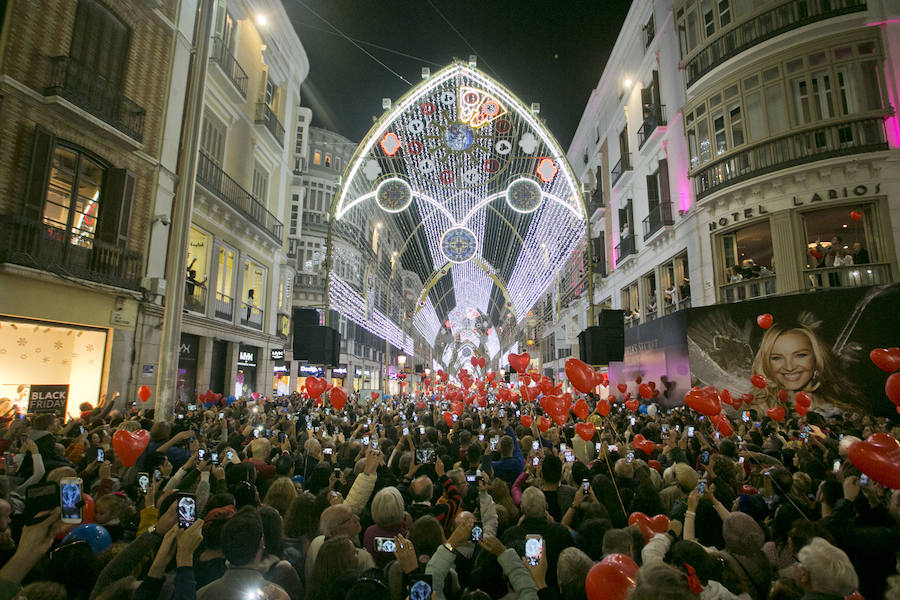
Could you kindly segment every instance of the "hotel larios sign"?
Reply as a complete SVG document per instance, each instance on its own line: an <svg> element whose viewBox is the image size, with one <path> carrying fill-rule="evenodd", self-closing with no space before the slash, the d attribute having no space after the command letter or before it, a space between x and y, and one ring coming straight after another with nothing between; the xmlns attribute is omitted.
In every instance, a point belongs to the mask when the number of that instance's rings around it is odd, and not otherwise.
<svg viewBox="0 0 900 600"><path fill-rule="evenodd" d="M863 197L880 193L880 183L877 183L871 191L868 185L861 184L854 187L848 187L829 189L822 193L816 192L810 196L802 197L792 196L792 206L796 207L807 205L811 205L828 200L835 200L858 197ZM709 222L709 231L714 231L719 227L725 227L743 220L766 214L770 211L765 205L760 204L755 207L748 207L741 210L732 212L715 220Z"/></svg>

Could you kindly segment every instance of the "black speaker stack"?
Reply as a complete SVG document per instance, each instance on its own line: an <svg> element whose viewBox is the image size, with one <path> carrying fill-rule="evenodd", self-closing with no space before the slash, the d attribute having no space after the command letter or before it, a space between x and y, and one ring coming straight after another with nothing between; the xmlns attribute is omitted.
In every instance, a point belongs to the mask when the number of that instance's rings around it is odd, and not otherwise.
<svg viewBox="0 0 900 600"><path fill-rule="evenodd" d="M319 314L315 309L293 309L293 338L292 342L294 360L304 360L311 364L335 367L340 364L340 356L341 336L338 331L330 327L319 325Z"/></svg>
<svg viewBox="0 0 900 600"><path fill-rule="evenodd" d="M619 362L624 360L624 310L601 309L597 325L589 327L578 335L579 347L579 359L591 365L607 364L611 362Z"/></svg>

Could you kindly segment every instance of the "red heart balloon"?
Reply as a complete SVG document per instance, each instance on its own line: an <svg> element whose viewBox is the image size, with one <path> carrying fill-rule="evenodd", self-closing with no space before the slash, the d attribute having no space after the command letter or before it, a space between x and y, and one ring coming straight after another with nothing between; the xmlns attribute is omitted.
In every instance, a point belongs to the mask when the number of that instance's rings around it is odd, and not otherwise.
<svg viewBox="0 0 900 600"><path fill-rule="evenodd" d="M587 402L583 399L581 399L577 402L576 402L572 409L572 413L582 420L586 420L588 416L589 412L589 408Z"/></svg>
<svg viewBox="0 0 900 600"><path fill-rule="evenodd" d="M894 373L888 377L885 386L885 392L889 399L900 409L900 373Z"/></svg>
<svg viewBox="0 0 900 600"><path fill-rule="evenodd" d="M647 461L648 466L658 471L658 472L662 472L662 468L661 464L658 460L652 459L651 459Z"/></svg>
<svg viewBox="0 0 900 600"><path fill-rule="evenodd" d="M595 387L595 372L591 366L576 358L570 357L565 362L564 367L567 378L577 390L583 393L588 393Z"/></svg>
<svg viewBox="0 0 900 600"><path fill-rule="evenodd" d="M348 398L348 393L342 388L338 387L334 387L330 390L330 394L329 398L332 405L336 410L342 410L346 403Z"/></svg>
<svg viewBox="0 0 900 600"><path fill-rule="evenodd" d="M855 221L855 222L860 220L863 216L862 212L857 210L853 210L850 212L850 216L851 220Z"/></svg>
<svg viewBox="0 0 900 600"><path fill-rule="evenodd" d="M488 382L492 382L495 380L496 376L496 372L491 371L491 372L486 373L485 378Z"/></svg>
<svg viewBox="0 0 900 600"><path fill-rule="evenodd" d="M426 404L424 401L420 401L416 403L416 406L418 410L422 410L425 409Z"/></svg>
<svg viewBox="0 0 900 600"><path fill-rule="evenodd" d="M639 393L642 397L646 399L650 399L653 395L653 389L647 384L639 384Z"/></svg>
<svg viewBox="0 0 900 600"><path fill-rule="evenodd" d="M788 391L784 389L782 389L777 392L777 398L782 402L787 402L789 395L788 396Z"/></svg>
<svg viewBox="0 0 900 600"><path fill-rule="evenodd" d="M458 401L453 403L452 408L452 412L456 414L458 417L462 415L464 410L464 404Z"/></svg>
<svg viewBox="0 0 900 600"><path fill-rule="evenodd" d="M637 376L635 379L635 381L639 386L642 382L642 378L641 376Z"/></svg>
<svg viewBox="0 0 900 600"><path fill-rule="evenodd" d="M577 423L575 426L575 431L578 436L586 442L588 442L592 439L594 435L595 429L594 425L590 423Z"/></svg>
<svg viewBox="0 0 900 600"><path fill-rule="evenodd" d="M728 405L733 406L734 400L729 390L725 389L719 391L719 396L720 402Z"/></svg>
<svg viewBox="0 0 900 600"><path fill-rule="evenodd" d="M373 401L377 401L379 397L379 393L374 391L370 394Z"/></svg>
<svg viewBox="0 0 900 600"><path fill-rule="evenodd" d="M326 390L327 382L325 379L316 377L308 377L306 380L306 388L310 398L317 398Z"/></svg>
<svg viewBox="0 0 900 600"><path fill-rule="evenodd" d="M487 401L486 396L481 396L480 395L476 401L477 405L482 408L486 407L487 403Z"/></svg>
<svg viewBox="0 0 900 600"><path fill-rule="evenodd" d="M870 353L870 358L874 364L887 373L892 373L900 369L900 348L894 347L890 348L879 348L873 349Z"/></svg>
<svg viewBox="0 0 900 600"><path fill-rule="evenodd" d="M773 322L773 317L770 313L766 313L757 316L757 322L759 326L763 329L768 329L772 326Z"/></svg>
<svg viewBox="0 0 900 600"><path fill-rule="evenodd" d="M478 361L477 357L473 356L471 357L470 358L470 363L473 367L477 367L478 363Z"/></svg>
<svg viewBox="0 0 900 600"><path fill-rule="evenodd" d="M143 429L133 432L125 430L119 430L114 433L112 439L112 445L117 455L124 466L129 467L133 466L137 460L148 446L150 439L149 432Z"/></svg>
<svg viewBox="0 0 900 600"><path fill-rule="evenodd" d="M809 408L811 405L811 400L809 396L805 393L799 390L795 395L794 400L796 405L803 406Z"/></svg>
<svg viewBox="0 0 900 600"><path fill-rule="evenodd" d="M628 522L629 526L637 526L642 532L645 538L645 543L657 533L667 533L669 525L669 518L663 514L657 515L652 518L641 512L634 512L629 517Z"/></svg>
<svg viewBox="0 0 900 600"><path fill-rule="evenodd" d="M780 405L770 408L765 411L768 416L773 420L777 422L781 422L785 416L785 410L783 406Z"/></svg>
<svg viewBox="0 0 900 600"><path fill-rule="evenodd" d="M518 354L510 353L507 358L510 366L516 371L521 374L526 372L531 359L530 355L527 353Z"/></svg>
<svg viewBox="0 0 900 600"><path fill-rule="evenodd" d="M554 387L552 380L548 377L544 376L540 381L539 386L543 394L552 394Z"/></svg>
<svg viewBox="0 0 900 600"><path fill-rule="evenodd" d="M520 420L522 425L527 428L530 428L533 422L533 418L529 415L525 414L527 415L521 415Z"/></svg>
<svg viewBox="0 0 900 600"><path fill-rule="evenodd" d="M138 389L138 396L142 402L147 402L151 396L152 392L150 387L146 385L141 385Z"/></svg>
<svg viewBox="0 0 900 600"><path fill-rule="evenodd" d="M878 433L870 436L867 440L857 442L851 445L848 452L848 456L854 466L867 475L873 480L892 489L900 489L900 443L888 433Z"/></svg>
<svg viewBox="0 0 900 600"><path fill-rule="evenodd" d="M767 383L766 378L762 375L758 374L754 374L750 380L752 385L757 388L761 389L765 388Z"/></svg>
<svg viewBox="0 0 900 600"><path fill-rule="evenodd" d="M594 564L587 576L585 585L587 600L626 600L630 592L636 585L637 566L632 559L624 555L615 554L605 557L601 562Z"/></svg>
<svg viewBox="0 0 900 600"><path fill-rule="evenodd" d="M605 399L600 399L597 404L597 413L605 417L608 416L611 410L611 406L609 402Z"/></svg>
<svg viewBox="0 0 900 600"><path fill-rule="evenodd" d="M823 253L818 251L813 250L809 252L816 260L820 260L822 259L824 255Z"/></svg>
<svg viewBox="0 0 900 600"><path fill-rule="evenodd" d="M636 411L639 407L640 402L636 399L632 400L629 400L624 403L627 409L632 411Z"/></svg>
<svg viewBox="0 0 900 600"><path fill-rule="evenodd" d="M445 410L442 414L443 419L447 425L447 426L452 428L453 424L453 414Z"/></svg>
<svg viewBox="0 0 900 600"><path fill-rule="evenodd" d="M715 424L717 430L721 435L725 437L731 437L734 433L733 427L728 419L725 415L722 415L718 422Z"/></svg>
<svg viewBox="0 0 900 600"><path fill-rule="evenodd" d="M685 394L685 404L690 408L704 415L709 416L715 415L721 413L721 403L717 394L705 388L694 387Z"/></svg>
<svg viewBox="0 0 900 600"><path fill-rule="evenodd" d="M617 383L617 388L622 394L626 393L627 389L627 384L623 383L619 383L618 385Z"/></svg>
<svg viewBox="0 0 900 600"><path fill-rule="evenodd" d="M549 429L551 425L551 421L545 417L541 417L539 421L538 427L540 432L544 433Z"/></svg>
<svg viewBox="0 0 900 600"><path fill-rule="evenodd" d="M483 369L486 365L486 359L483 357L479 357L478 361L478 366Z"/></svg>
<svg viewBox="0 0 900 600"><path fill-rule="evenodd" d="M810 410L808 406L798 405L800 404L795 404L794 408L795 412L801 416L805 416L809 411Z"/></svg>

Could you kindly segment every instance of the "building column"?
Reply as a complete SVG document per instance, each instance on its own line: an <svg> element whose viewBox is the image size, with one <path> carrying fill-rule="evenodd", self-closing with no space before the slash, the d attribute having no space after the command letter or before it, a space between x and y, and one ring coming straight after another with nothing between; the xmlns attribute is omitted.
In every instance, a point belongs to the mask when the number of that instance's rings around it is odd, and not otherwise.
<svg viewBox="0 0 900 600"><path fill-rule="evenodd" d="M225 371L226 397L234 394L236 381L238 356L239 352L239 342L228 341L227 344Z"/></svg>
<svg viewBox="0 0 900 600"><path fill-rule="evenodd" d="M196 384L199 393L209 388L209 384L211 380L211 371L213 344L213 338L204 336L199 336L198 353L196 372Z"/></svg>
<svg viewBox="0 0 900 600"><path fill-rule="evenodd" d="M784 294L796 292L803 290L802 271L804 266L802 260L804 253L798 242L792 223L792 211L781 211L773 214L770 218L770 228L775 262L776 282L776 290L778 294Z"/></svg>

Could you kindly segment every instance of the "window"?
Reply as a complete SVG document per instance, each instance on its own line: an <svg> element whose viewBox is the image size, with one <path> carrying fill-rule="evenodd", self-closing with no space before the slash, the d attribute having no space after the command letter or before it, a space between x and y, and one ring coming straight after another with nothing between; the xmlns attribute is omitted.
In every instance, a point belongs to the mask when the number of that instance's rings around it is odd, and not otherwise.
<svg viewBox="0 0 900 600"><path fill-rule="evenodd" d="M230 248L219 246L216 269L216 282L217 304L221 303L225 304L230 308L233 296L234 280L234 272L236 264L236 256L235 251Z"/></svg>
<svg viewBox="0 0 900 600"><path fill-rule="evenodd" d="M730 9L729 0L718 0L719 24L720 28L723 28L728 25L731 21L731 13Z"/></svg>
<svg viewBox="0 0 900 600"><path fill-rule="evenodd" d="M332 167L332 158L330 154L325 154L325 159L324 166L328 168Z"/></svg>
<svg viewBox="0 0 900 600"><path fill-rule="evenodd" d="M314 158L313 162L316 166L321 164L321 152L317 149L314 154Z"/></svg>
<svg viewBox="0 0 900 600"><path fill-rule="evenodd" d="M866 203L849 206L840 206L802 212L806 246L805 259L807 286L811 288L838 287L848 287L886 283L891 279L885 265L879 264L880 253L876 243L878 237L870 228L869 224L874 222L872 206ZM857 221L853 221L847 217L851 209L863 213L865 217Z"/></svg>
<svg viewBox="0 0 900 600"><path fill-rule="evenodd" d="M301 124L296 129L295 152L297 154L302 154L303 150L304 132L305 126Z"/></svg>
<svg viewBox="0 0 900 600"><path fill-rule="evenodd" d="M251 193L258 201L264 205L267 205L268 183L268 174L258 163L254 166L252 181Z"/></svg>
<svg viewBox="0 0 900 600"><path fill-rule="evenodd" d="M665 314L669 314L683 308L687 308L691 306L688 259L687 251L681 253L661 267L661 305Z"/></svg>
<svg viewBox="0 0 900 600"><path fill-rule="evenodd" d="M243 269L243 290L242 301L243 305L242 316L243 320L255 325L260 326L262 321L261 310L265 303L265 287L266 271L264 267L257 263L252 259L245 259Z"/></svg>
<svg viewBox="0 0 900 600"><path fill-rule="evenodd" d="M657 317L659 308L658 303L658 292L655 272L651 272L642 277L644 296L642 304L646 308L644 309L646 321Z"/></svg>
<svg viewBox="0 0 900 600"><path fill-rule="evenodd" d="M719 282L720 300L727 302L733 302L768 295L775 293L775 280L774 259L770 223L766 219L752 223L718 236L717 244L719 255L719 267L716 274Z"/></svg>
<svg viewBox="0 0 900 600"><path fill-rule="evenodd" d="M293 204L291 207L289 229L289 235L297 235L298 208L297 204ZM293 198L297 198L296 194Z"/></svg>
<svg viewBox="0 0 900 600"><path fill-rule="evenodd" d="M189 235L189 242L186 272L184 305L186 309L205 314L207 297L206 292L209 275L208 271L210 254L210 236L195 227L191 227Z"/></svg>
<svg viewBox="0 0 900 600"><path fill-rule="evenodd" d="M271 79L267 77L265 89L265 102L270 108L274 108L273 104L275 100L277 90L277 86Z"/></svg>
<svg viewBox="0 0 900 600"><path fill-rule="evenodd" d="M91 248L96 234L100 212L101 193L106 168L94 159L73 148L57 145L53 152L49 181L47 185L45 202L43 208L43 223L51 228L51 237L61 241L67 240L70 244Z"/></svg>
<svg viewBox="0 0 900 600"><path fill-rule="evenodd" d="M732 147L736 147L742 145L744 142L744 133L743 118L741 110L741 105L739 104L732 104L729 108L729 119L731 131L731 137Z"/></svg>
<svg viewBox="0 0 900 600"><path fill-rule="evenodd" d="M204 110L203 121L201 133L200 148L202 152L208 156L215 164L221 166L224 160L224 155L226 135L226 129L224 124L207 110Z"/></svg>
<svg viewBox="0 0 900 600"><path fill-rule="evenodd" d="M79 66L83 67L104 82L109 90L122 90L130 42L130 29L120 18L99 0L78 0L69 55Z"/></svg>

